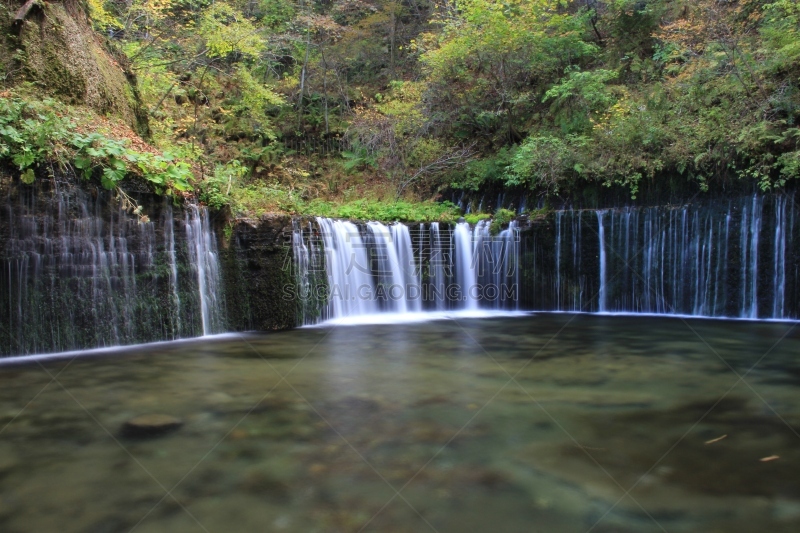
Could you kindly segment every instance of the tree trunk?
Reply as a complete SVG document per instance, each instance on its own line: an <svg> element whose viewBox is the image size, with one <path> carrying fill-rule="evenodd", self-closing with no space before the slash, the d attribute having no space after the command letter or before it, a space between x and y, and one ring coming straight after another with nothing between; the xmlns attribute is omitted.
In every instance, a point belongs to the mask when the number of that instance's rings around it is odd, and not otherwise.
<svg viewBox="0 0 800 533"><path fill-rule="evenodd" d="M323 67L323 85L324 109L325 135L329 134L329 125L328 106L327 83L327 64L324 53L324 48L320 45L320 50Z"/></svg>
<svg viewBox="0 0 800 533"><path fill-rule="evenodd" d="M303 65L301 71L300 84L300 88L298 100L298 132L301 128L303 123L303 101L305 86L305 81L310 49L310 27L307 27L306 32L306 47Z"/></svg>
<svg viewBox="0 0 800 533"><path fill-rule="evenodd" d="M389 51L390 55L390 77L392 81L396 78L395 67L395 57L396 35L396 5L393 1L390 5L391 7L390 38L390 47Z"/></svg>

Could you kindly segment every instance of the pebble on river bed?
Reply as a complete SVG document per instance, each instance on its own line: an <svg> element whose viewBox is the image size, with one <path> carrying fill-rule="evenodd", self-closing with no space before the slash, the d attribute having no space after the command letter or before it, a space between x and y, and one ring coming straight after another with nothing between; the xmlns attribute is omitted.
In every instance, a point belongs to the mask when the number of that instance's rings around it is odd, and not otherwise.
<svg viewBox="0 0 800 533"><path fill-rule="evenodd" d="M126 438L148 438L160 436L177 429L184 424L181 420L171 416L162 414L149 414L138 416L127 421L121 426L121 435Z"/></svg>

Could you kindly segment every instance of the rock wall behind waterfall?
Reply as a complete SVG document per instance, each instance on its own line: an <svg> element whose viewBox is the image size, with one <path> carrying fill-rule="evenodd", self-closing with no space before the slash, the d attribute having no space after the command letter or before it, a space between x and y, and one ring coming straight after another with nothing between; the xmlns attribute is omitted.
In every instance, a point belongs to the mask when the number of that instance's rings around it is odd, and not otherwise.
<svg viewBox="0 0 800 533"><path fill-rule="evenodd" d="M211 217L204 208L172 204L171 200L144 192L131 193L150 220L145 222L123 209L114 194L90 182L62 175L55 179L38 178L33 187L6 176L0 176L0 355L40 353L188 338L228 331L285 329L297 325L300 302L293 295L292 218L287 216L270 216L257 220L241 220L231 224L220 214ZM124 187L129 191L144 190L131 182Z"/></svg>
<svg viewBox="0 0 800 533"><path fill-rule="evenodd" d="M140 196L139 201L152 222L140 223L139 218L123 210L110 192L98 187L78 187L69 179L38 180L35 187L24 185L18 181L4 180L0 240L0 306L3 318L0 328L0 354L37 353L190 337L203 334L197 278L191 263L185 228L185 213L158 197Z"/></svg>
<svg viewBox="0 0 800 533"><path fill-rule="evenodd" d="M270 215L257 219L238 220L226 231L220 251L223 285L226 296L228 323L231 330L277 330L290 328L302 322L300 318L299 302L294 293L295 277L292 237L293 225L292 217L284 215Z"/></svg>

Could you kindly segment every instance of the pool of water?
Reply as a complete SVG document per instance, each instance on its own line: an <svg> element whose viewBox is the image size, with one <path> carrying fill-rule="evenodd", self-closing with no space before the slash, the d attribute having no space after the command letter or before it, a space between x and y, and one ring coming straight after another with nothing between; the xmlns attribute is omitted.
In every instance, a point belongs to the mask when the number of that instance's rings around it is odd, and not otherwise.
<svg viewBox="0 0 800 533"><path fill-rule="evenodd" d="M237 335L0 366L0 529L4 532L356 532L672 532L800 531L800 330L793 324L641 317L541 314L519 317L460 318L419 323L330 326L279 333ZM140 437L123 430L126 421L151 413L179 418L183 425L163 434Z"/></svg>

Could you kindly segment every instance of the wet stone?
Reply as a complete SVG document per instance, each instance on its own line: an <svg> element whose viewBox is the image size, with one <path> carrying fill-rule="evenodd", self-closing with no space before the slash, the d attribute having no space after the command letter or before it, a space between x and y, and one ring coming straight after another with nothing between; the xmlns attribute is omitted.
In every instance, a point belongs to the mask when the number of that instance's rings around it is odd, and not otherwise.
<svg viewBox="0 0 800 533"><path fill-rule="evenodd" d="M148 414L141 415L127 421L122 425L120 433L124 438L151 438L161 436L177 429L184 424L181 420L172 416L163 414Z"/></svg>

